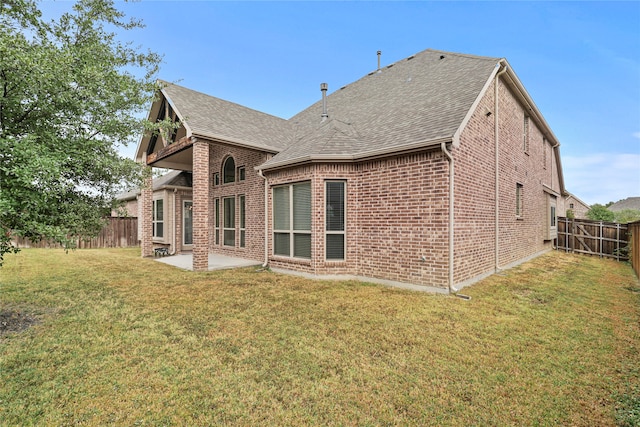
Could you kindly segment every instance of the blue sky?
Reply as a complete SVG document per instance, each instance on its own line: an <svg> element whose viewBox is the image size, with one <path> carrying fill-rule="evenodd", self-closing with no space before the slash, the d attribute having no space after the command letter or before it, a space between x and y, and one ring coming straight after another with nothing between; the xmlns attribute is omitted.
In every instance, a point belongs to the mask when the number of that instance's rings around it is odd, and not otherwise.
<svg viewBox="0 0 640 427"><path fill-rule="evenodd" d="M589 204L614 201L631 196L640 196L640 2L277 2L142 1L130 3L117 2L117 6L131 16L142 19L147 28L124 33L121 37L165 56L159 77L205 93L288 119L320 98L319 83L327 82L331 92L362 77L377 67L377 50L382 50L382 64L386 65L428 48L478 55L507 58L561 143L563 170L567 189ZM40 7L48 18L72 7L70 2L43 2ZM133 157L134 142L122 152Z"/></svg>

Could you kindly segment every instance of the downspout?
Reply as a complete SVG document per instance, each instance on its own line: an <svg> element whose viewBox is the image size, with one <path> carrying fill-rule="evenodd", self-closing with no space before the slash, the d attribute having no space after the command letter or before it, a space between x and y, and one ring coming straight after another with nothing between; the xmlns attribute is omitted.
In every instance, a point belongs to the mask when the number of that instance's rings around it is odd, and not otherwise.
<svg viewBox="0 0 640 427"><path fill-rule="evenodd" d="M446 147L446 143L442 141L441 146L442 153L447 157L449 165L449 252L448 257L449 261L448 263L449 267L448 276L448 288L450 295L458 291L453 287L454 281L454 160L451 154Z"/></svg>
<svg viewBox="0 0 640 427"><path fill-rule="evenodd" d="M495 222L494 226L495 230L495 238L494 253L495 265L494 267L496 272L500 270L499 263L499 108L498 89L500 76L507 71L507 66L502 63L503 69L496 74L494 86L494 140L495 162Z"/></svg>
<svg viewBox="0 0 640 427"><path fill-rule="evenodd" d="M264 261L261 267L266 268L268 265L268 205L268 182L261 169L258 170L258 174L264 181Z"/></svg>

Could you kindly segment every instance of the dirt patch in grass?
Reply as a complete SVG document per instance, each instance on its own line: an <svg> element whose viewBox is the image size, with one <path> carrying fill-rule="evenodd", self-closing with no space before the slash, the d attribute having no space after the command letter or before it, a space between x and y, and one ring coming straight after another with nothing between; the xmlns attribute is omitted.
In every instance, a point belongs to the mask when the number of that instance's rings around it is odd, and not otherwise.
<svg viewBox="0 0 640 427"><path fill-rule="evenodd" d="M0 338L10 333L21 332L38 323L39 319L33 314L20 309L0 308Z"/></svg>

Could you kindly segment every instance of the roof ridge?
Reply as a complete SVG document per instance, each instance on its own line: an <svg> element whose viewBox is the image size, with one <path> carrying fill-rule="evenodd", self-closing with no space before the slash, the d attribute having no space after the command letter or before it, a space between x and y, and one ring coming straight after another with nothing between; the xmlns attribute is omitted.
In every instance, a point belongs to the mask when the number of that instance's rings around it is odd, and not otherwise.
<svg viewBox="0 0 640 427"><path fill-rule="evenodd" d="M473 59L481 59L494 61L498 61L505 58L500 57L484 56L480 55L476 55L463 53L447 51L429 48L415 54L414 56L420 54L427 52L438 53L450 55L459 57L463 57Z"/></svg>

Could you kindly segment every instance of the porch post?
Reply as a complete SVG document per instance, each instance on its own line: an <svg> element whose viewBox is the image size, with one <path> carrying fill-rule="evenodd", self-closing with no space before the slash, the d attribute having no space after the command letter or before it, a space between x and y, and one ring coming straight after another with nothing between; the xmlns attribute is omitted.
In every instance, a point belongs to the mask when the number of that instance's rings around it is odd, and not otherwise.
<svg viewBox="0 0 640 427"><path fill-rule="evenodd" d="M153 195L152 182L153 178L150 169L148 175L148 176L145 180L141 193L139 201L141 205L139 222L141 245L141 251L142 257L149 257L153 255L153 242L152 231L153 209Z"/></svg>
<svg viewBox="0 0 640 427"><path fill-rule="evenodd" d="M210 145L206 142L196 140L193 145L193 256L193 271L204 271L208 270L209 241L209 206L211 205L210 186Z"/></svg>

